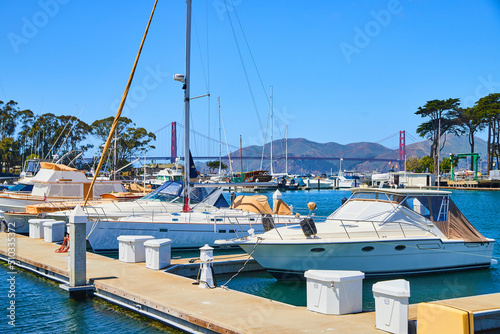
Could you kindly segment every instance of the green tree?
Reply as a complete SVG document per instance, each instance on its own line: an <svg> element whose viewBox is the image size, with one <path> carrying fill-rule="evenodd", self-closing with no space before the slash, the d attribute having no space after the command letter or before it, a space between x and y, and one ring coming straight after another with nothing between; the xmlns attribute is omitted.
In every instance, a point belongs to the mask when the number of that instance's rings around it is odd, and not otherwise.
<svg viewBox="0 0 500 334"><path fill-rule="evenodd" d="M406 162L406 167L407 171L410 171L418 173L430 172L431 174L434 170L433 160L431 157L427 156L420 158L413 156L409 157Z"/></svg>
<svg viewBox="0 0 500 334"><path fill-rule="evenodd" d="M17 102L11 100L6 104L2 101L0 101L0 141L3 141L3 145L2 162L9 166L20 164L22 159L26 156L25 147L26 149L27 141L22 135L16 141L14 138L19 123L21 123L21 131L20 133L30 127L30 117L33 117L33 113L29 110L20 110Z"/></svg>
<svg viewBox="0 0 500 334"><path fill-rule="evenodd" d="M209 169L209 173L212 173L214 170L219 168L220 165L221 169L226 169L228 168L227 165L221 162L217 161L209 161L211 162L207 162L206 165Z"/></svg>
<svg viewBox="0 0 500 334"><path fill-rule="evenodd" d="M457 129L457 121L454 115L454 111L458 108L459 102L459 98L453 99L451 98L446 100L432 100L427 102L423 107L419 107L415 114L425 118L429 118L430 120L419 125L416 132L422 137L431 140L431 145L430 156L433 160L433 170L437 170L438 164L438 152L441 151L446 141L441 139L445 133L456 133ZM441 143L441 147L439 147L439 143Z"/></svg>
<svg viewBox="0 0 500 334"><path fill-rule="evenodd" d="M449 173L451 170L451 159L446 157L444 158L443 158L440 164L440 172L443 173Z"/></svg>
<svg viewBox="0 0 500 334"><path fill-rule="evenodd" d="M125 164L134 156L142 155L149 150L155 148L155 146L151 145L151 141L156 140L156 136L152 133L141 127L135 127L135 124L128 118L120 116L116 130L116 148L117 164ZM111 129L115 117L109 117L104 119L94 121L91 126L93 135L102 140L103 144L99 147L102 149ZM114 155L114 144L111 145L112 149L106 154L111 160Z"/></svg>
<svg viewBox="0 0 500 334"><path fill-rule="evenodd" d="M11 100L6 104L2 101L0 101L0 140L10 137L14 136L17 124L17 120L19 112L19 108L17 106L17 102Z"/></svg>
<svg viewBox="0 0 500 334"><path fill-rule="evenodd" d="M36 117L26 136L30 138L35 152L44 158L54 158L58 159L64 156L70 159L92 147L92 144L81 144L91 133L91 128L84 122L73 116L56 116L51 113L47 113L40 116Z"/></svg>
<svg viewBox="0 0 500 334"><path fill-rule="evenodd" d="M92 130L90 126L84 122L73 116L69 116L61 115L63 116L56 116L59 123L59 130L62 125L64 129L59 133L62 134L54 147L53 152L59 157L66 157L70 161L81 153L82 155L91 148L94 146L90 143L82 144L92 132ZM67 160L63 160L62 164Z"/></svg>
<svg viewBox="0 0 500 334"><path fill-rule="evenodd" d="M31 141L28 135L33 124L36 118L35 114L30 110L23 110L18 112L18 123L20 123L20 129L18 133L16 141L18 142L19 148L19 153L23 159L21 160L26 160L31 153L32 146L31 145Z"/></svg>
<svg viewBox="0 0 500 334"><path fill-rule="evenodd" d="M488 125L487 154L487 168L488 174L493 167L493 161L496 156L496 164L498 167L499 159L498 149L500 146L500 93L492 93L480 99L476 102L475 107L480 115L484 123Z"/></svg>
<svg viewBox="0 0 500 334"><path fill-rule="evenodd" d="M5 163L5 172L9 172L10 167L12 162L15 155L15 143L13 139L14 138L8 137L0 140L0 155L1 161ZM3 165L0 170L0 172L3 172Z"/></svg>

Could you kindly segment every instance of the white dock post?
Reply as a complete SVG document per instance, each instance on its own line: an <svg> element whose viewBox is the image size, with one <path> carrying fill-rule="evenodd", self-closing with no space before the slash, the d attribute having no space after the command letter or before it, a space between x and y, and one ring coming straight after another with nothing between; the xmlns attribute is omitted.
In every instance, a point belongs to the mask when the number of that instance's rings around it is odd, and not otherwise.
<svg viewBox="0 0 500 334"><path fill-rule="evenodd" d="M201 288L215 288L215 283L213 275L212 270L211 264L213 260L213 248L207 244L200 248L200 252L201 270L199 286Z"/></svg>
<svg viewBox="0 0 500 334"><path fill-rule="evenodd" d="M87 285L86 274L86 228L87 218L81 207L77 205L71 214L69 218L70 252L69 250L69 284L62 284L60 287L70 292L70 297L75 298L86 297L86 291L95 289L92 285Z"/></svg>
<svg viewBox="0 0 500 334"><path fill-rule="evenodd" d="M282 200L282 193L278 190L276 190L273 194L272 199L273 197L273 209L276 208L277 204L278 201Z"/></svg>

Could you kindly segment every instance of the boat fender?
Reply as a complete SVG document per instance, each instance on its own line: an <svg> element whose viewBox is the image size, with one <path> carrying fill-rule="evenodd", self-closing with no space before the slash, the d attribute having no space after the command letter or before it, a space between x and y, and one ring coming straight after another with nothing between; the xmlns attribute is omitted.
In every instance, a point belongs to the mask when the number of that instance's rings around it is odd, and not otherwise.
<svg viewBox="0 0 500 334"><path fill-rule="evenodd" d="M271 214L267 214L262 217L262 224L265 231L266 232L271 230L275 227L274 224L274 220Z"/></svg>
<svg viewBox="0 0 500 334"><path fill-rule="evenodd" d="M342 206L347 200L346 196L345 198L344 196L341 201Z"/></svg>
<svg viewBox="0 0 500 334"><path fill-rule="evenodd" d="M317 229L314 220L311 218L306 218L302 220L301 219L300 224L301 228L305 236L308 237L312 236L317 234Z"/></svg>

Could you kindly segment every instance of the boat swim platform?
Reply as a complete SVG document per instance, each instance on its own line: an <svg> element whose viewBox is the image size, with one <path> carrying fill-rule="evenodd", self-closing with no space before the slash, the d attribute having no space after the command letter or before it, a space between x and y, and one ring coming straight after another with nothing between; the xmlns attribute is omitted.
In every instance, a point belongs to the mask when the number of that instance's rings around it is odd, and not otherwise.
<svg viewBox="0 0 500 334"><path fill-rule="evenodd" d="M375 312L367 312L337 316L307 311L306 307L298 307L232 290L219 288L211 289L202 289L193 284L196 280L158 270L147 269L144 263L127 263L100 255L87 252L87 279L95 288L90 294L138 313L170 326L192 333L320 333L324 332L353 333L385 333L375 328ZM68 254L55 252L59 245L16 234L15 249L16 266L23 268L61 283L69 283ZM496 309L500 309L500 293L435 302L462 308L472 312ZM0 259L8 262L8 233L0 233ZM410 305L409 315L410 321L417 318L417 305ZM189 263L189 259L173 260L174 266ZM221 256L238 262L243 259L235 255Z"/></svg>

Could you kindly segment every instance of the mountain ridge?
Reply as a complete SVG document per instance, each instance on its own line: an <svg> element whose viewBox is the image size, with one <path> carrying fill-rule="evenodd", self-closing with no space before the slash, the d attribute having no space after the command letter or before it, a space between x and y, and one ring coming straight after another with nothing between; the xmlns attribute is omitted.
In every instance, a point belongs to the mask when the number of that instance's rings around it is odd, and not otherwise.
<svg viewBox="0 0 500 334"><path fill-rule="evenodd" d="M342 162L342 169L363 172L375 171L386 172L391 168L399 169L398 163L399 149L391 149L377 143L365 142L350 143L345 145L333 142L319 143L302 138L292 138L287 141L283 139L273 141L273 173L279 173L286 172L285 161L286 151L288 151L288 173L297 174L312 173L316 174L337 172ZM262 160L263 146L254 145L242 148L243 154L243 171L264 169L270 171L270 150L271 144L264 144L264 156ZM442 157L447 156L451 153L470 153L470 148L467 137L460 137L448 135L441 152ZM429 139L406 145L406 157L421 157L429 155L431 143ZM486 158L486 142L480 138L475 137L475 152L480 154L481 158ZM231 160L239 167L233 166L233 170L239 170L240 151L238 150L231 153ZM314 158L333 158L324 160L314 160ZM386 161L368 161L372 159L383 159ZM304 156L305 159L296 159ZM340 158L346 159L341 161Z"/></svg>

